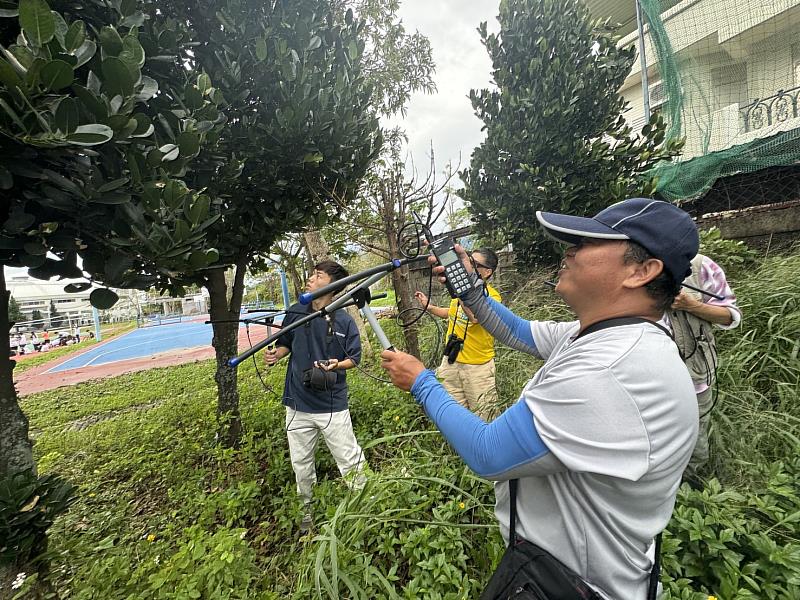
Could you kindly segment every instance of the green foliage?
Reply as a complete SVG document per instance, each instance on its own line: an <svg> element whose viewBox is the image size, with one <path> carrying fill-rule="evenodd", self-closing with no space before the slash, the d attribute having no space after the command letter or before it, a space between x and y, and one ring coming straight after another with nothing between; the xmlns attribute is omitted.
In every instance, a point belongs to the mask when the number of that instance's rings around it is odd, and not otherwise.
<svg viewBox="0 0 800 600"><path fill-rule="evenodd" d="M627 105L618 91L634 60L634 48L617 47L618 37L608 23L593 22L581 0L503 0L500 5L500 34L489 34L485 22L478 28L493 64L492 77L498 89L471 90L470 97L477 116L483 121L488 137L473 153L469 168L460 173L466 185L461 193L477 225L477 234L485 238L503 232L513 244L519 266L527 270L537 263L548 264L556 255L536 223L535 210L565 212L587 216L618 200L637 195L648 196L654 193L656 182L644 173L654 165L677 154L683 142L665 140L665 123L656 114L637 136L621 116Z"/></svg>
<svg viewBox="0 0 800 600"><path fill-rule="evenodd" d="M23 564L32 559L40 559L47 546L46 541L46 532L58 516L66 511L75 499L75 486L53 475L46 475L39 477L29 472L11 475L0 480L0 550L0 564L16 563Z"/></svg>
<svg viewBox="0 0 800 600"><path fill-rule="evenodd" d="M14 295L9 296L8 311L8 318L9 324L17 322L24 320L24 316L20 309L19 304L13 296Z"/></svg>
<svg viewBox="0 0 800 600"><path fill-rule="evenodd" d="M800 593L800 498L796 485L800 470L800 461L793 455L787 461L758 466L766 484L763 489L736 492L723 489L716 479L709 481L705 490L695 491L686 486L682 487L673 517L665 535L662 550L665 586L668 591L667 598L684 598L682 591L688 588L715 594L721 598L752 599L785 599L798 597Z"/></svg>
<svg viewBox="0 0 800 600"><path fill-rule="evenodd" d="M129 13L130 3L102 9L90 4L75 12L66 2L60 12L51 11L45 0L22 1L17 20L7 12L0 15L5 38L14 42L0 49L0 158L0 195L4 200L0 213L0 263L28 268L31 275L45 279L55 276L81 278L84 271L77 266L77 254L84 256L83 268L99 280L140 287L152 284L129 272L132 264L103 250L100 240L140 245L168 255L188 237L197 245L198 236L209 223L190 221L180 236L165 235L163 229L150 233L144 241L133 233L143 225L143 216L133 210L135 198L155 196L154 190L171 190L170 202L180 200L191 209L198 195L187 190L181 197L169 176L185 168L191 157L168 151L189 136L204 137L194 133L198 119L212 115L213 101L205 99L190 107L182 106L181 122L173 112L154 110L159 83L144 73L146 58L143 42L148 45L150 56L162 54L158 44L148 44L143 13ZM167 227L175 227L174 212L155 206L151 218ZM108 291L95 294L101 305L108 305ZM157 132L153 122L163 125Z"/></svg>
<svg viewBox="0 0 800 600"><path fill-rule="evenodd" d="M707 256L723 267L727 278L732 281L737 281L743 276L747 274L748 269L754 266L758 258L758 253L747 246L743 241L731 240L723 238L718 228L713 227L709 229L700 230L700 253Z"/></svg>

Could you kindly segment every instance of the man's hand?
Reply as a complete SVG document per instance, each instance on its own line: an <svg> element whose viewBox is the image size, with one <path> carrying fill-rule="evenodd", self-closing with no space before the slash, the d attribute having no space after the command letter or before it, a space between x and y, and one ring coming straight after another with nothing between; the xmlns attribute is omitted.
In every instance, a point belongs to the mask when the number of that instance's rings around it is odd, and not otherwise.
<svg viewBox="0 0 800 600"><path fill-rule="evenodd" d="M268 366L272 366L281 358L277 354L277 348L267 348L264 352L264 358L265 362Z"/></svg>
<svg viewBox="0 0 800 600"><path fill-rule="evenodd" d="M704 304L682 289L675 298L671 307L674 310L679 310L690 311Z"/></svg>
<svg viewBox="0 0 800 600"><path fill-rule="evenodd" d="M326 371L331 371L339 367L339 360L335 358L330 359L318 361L316 361L314 365Z"/></svg>
<svg viewBox="0 0 800 600"><path fill-rule="evenodd" d="M412 355L397 351L384 350L381 354L382 360L381 366L387 371L394 385L399 388L409 392L414 382L421 372L425 370L424 365Z"/></svg>
<svg viewBox="0 0 800 600"><path fill-rule="evenodd" d="M428 306L429 302L428 301L428 297L423 293L419 291L414 292L414 297L421 306L424 307Z"/></svg>

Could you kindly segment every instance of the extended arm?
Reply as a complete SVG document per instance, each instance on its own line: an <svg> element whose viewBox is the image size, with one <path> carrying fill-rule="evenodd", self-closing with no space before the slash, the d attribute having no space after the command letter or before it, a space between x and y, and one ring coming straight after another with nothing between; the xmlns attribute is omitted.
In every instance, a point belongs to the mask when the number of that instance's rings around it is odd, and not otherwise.
<svg viewBox="0 0 800 600"><path fill-rule="evenodd" d="M502 304L484 295L482 285L469 291L462 299L463 304L472 312L475 318L495 339L512 348L528 353L538 355L531 328L530 322L516 315Z"/></svg>
<svg viewBox="0 0 800 600"><path fill-rule="evenodd" d="M565 468L543 443L537 431L532 413L524 401L517 402L490 424L488 424L452 399L430 371L423 371L416 379L411 392L437 426L453 448L473 471L480 476L492 480L504 480L522 476L537 476L564 470Z"/></svg>

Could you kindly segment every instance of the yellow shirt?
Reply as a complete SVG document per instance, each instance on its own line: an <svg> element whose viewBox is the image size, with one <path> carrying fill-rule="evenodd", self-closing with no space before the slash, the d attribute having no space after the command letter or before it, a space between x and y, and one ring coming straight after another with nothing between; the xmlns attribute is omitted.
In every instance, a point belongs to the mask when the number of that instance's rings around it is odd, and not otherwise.
<svg viewBox="0 0 800 600"><path fill-rule="evenodd" d="M468 317L457 299L453 299L450 304L448 314L448 328L446 338L453 332L461 339L465 340L464 345L456 360L459 363L476 365L485 363L494 358L495 353L493 337L480 325L476 323L470 323ZM492 286L487 284L488 296L498 302L502 301L501 296ZM458 321L456 323L456 313Z"/></svg>

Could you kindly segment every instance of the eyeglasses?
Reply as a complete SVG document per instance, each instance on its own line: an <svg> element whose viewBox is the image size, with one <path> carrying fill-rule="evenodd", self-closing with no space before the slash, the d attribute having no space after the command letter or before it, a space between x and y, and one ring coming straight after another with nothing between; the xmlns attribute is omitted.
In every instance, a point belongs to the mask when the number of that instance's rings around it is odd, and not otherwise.
<svg viewBox="0 0 800 600"><path fill-rule="evenodd" d="M483 268L489 270L493 270L492 268L484 264L478 262L474 259L472 255L469 256L470 260L474 268Z"/></svg>

